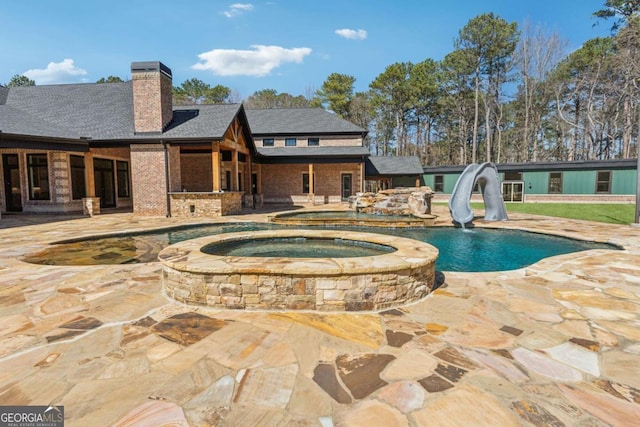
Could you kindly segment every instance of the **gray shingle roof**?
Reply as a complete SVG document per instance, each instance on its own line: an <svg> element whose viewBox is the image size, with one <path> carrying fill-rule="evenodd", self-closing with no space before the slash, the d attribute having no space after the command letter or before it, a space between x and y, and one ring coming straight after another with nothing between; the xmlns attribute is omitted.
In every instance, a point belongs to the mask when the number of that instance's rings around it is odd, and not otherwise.
<svg viewBox="0 0 640 427"><path fill-rule="evenodd" d="M361 134L366 133L366 130L323 109L319 108L302 108L298 109L247 109L246 112L251 128L253 135L281 135L294 134L298 135L321 134Z"/></svg>
<svg viewBox="0 0 640 427"><path fill-rule="evenodd" d="M0 88L0 131L9 134L75 139L86 137L96 141L119 141L155 138L180 139L220 139L241 108L241 104L174 106L174 118L161 135L139 134L134 133L132 82L121 83L52 85ZM252 134L286 135L290 134L301 135L327 134L342 135L364 135L365 130L320 108L245 110ZM288 151L269 151L266 156L358 155L367 154L365 149L359 147L342 149L333 147L328 151L321 147L311 149Z"/></svg>
<svg viewBox="0 0 640 427"><path fill-rule="evenodd" d="M179 139L182 138L200 138L205 137L217 139L222 137L240 108L240 104L222 104L218 105L173 106L174 113L173 120L168 126L162 137Z"/></svg>
<svg viewBox="0 0 640 427"><path fill-rule="evenodd" d="M135 135L134 130L133 118L132 87L131 82L118 83L33 86L11 88L7 91L5 105L0 105L0 130L6 133L76 139L82 137L89 137L95 140L132 140L149 138L149 135ZM176 113L173 121L162 135L163 138L187 139L192 138L221 138L240 108L240 104L174 107Z"/></svg>
<svg viewBox="0 0 640 427"><path fill-rule="evenodd" d="M132 90L130 81L123 83L30 86L10 88L6 104L31 116L42 121L44 126L52 126L69 131L66 135L56 135L63 137L71 138L90 137L94 139L122 139L133 135L133 121ZM15 126L21 134L32 135L32 123L17 121Z"/></svg>
<svg viewBox="0 0 640 427"><path fill-rule="evenodd" d="M423 173L423 168L418 157L414 156L395 157L381 156L370 156L365 163L365 175L367 176L420 175Z"/></svg>
<svg viewBox="0 0 640 427"><path fill-rule="evenodd" d="M58 124L49 122L26 112L7 105L0 105L0 131L6 134L25 134L33 136L37 136L55 138L78 138L69 135L75 135L74 131Z"/></svg>

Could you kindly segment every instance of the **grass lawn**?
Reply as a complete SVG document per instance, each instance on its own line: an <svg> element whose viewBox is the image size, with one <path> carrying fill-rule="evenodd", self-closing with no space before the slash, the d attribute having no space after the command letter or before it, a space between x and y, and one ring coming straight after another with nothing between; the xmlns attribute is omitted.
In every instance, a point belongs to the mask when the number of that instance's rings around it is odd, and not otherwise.
<svg viewBox="0 0 640 427"><path fill-rule="evenodd" d="M609 223L622 224L629 224L634 221L635 209L635 204L599 204L577 203L506 203L507 212L516 212L585 220ZM477 204L477 208L484 209L484 204Z"/></svg>
<svg viewBox="0 0 640 427"><path fill-rule="evenodd" d="M628 224L633 223L635 214L635 204L598 204L576 203L506 203L507 212L527 213L567 218L587 220L601 222L619 224ZM480 203L472 203L471 205L474 210L484 210L484 204Z"/></svg>

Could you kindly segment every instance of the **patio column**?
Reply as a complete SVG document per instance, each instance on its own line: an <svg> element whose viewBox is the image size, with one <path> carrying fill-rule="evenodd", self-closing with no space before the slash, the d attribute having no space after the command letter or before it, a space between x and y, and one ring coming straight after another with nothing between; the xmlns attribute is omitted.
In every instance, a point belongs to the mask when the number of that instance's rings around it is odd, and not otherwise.
<svg viewBox="0 0 640 427"><path fill-rule="evenodd" d="M360 192L364 192L365 191L364 187L365 181L365 164L366 163L362 162L360 164L360 177L359 190Z"/></svg>
<svg viewBox="0 0 640 427"><path fill-rule="evenodd" d="M87 152L84 157L85 177L85 191L86 197L95 197L95 180L94 169L93 156L91 152Z"/></svg>
<svg viewBox="0 0 640 427"><path fill-rule="evenodd" d="M221 191L221 163L220 148L218 144L214 142L212 145L212 191L217 192Z"/></svg>
<svg viewBox="0 0 640 427"><path fill-rule="evenodd" d="M239 185L238 168L238 151L233 149L232 154L232 176L231 191L239 191L240 187Z"/></svg>
<svg viewBox="0 0 640 427"><path fill-rule="evenodd" d="M313 165L311 162L309 165L309 195L308 199L310 203L315 204L314 182L314 170Z"/></svg>
<svg viewBox="0 0 640 427"><path fill-rule="evenodd" d="M88 215L91 217L100 213L100 198L96 197L95 184L95 177L93 157L92 153L89 150L84 157L85 179L85 196L82 200L83 210L83 214Z"/></svg>

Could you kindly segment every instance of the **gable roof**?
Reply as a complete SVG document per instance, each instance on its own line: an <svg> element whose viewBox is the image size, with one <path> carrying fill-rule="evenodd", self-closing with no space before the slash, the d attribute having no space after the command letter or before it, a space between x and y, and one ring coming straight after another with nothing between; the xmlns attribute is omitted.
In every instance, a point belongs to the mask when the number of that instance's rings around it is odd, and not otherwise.
<svg viewBox="0 0 640 427"><path fill-rule="evenodd" d="M423 172L423 168L418 157L414 156L388 157L390 156L372 156L367 158L365 165L365 176L394 176L421 175Z"/></svg>
<svg viewBox="0 0 640 427"><path fill-rule="evenodd" d="M174 118L165 131L156 135L134 133L132 82L119 83L50 85L3 88L4 105L0 104L0 130L7 134L75 139L90 138L94 141L117 141L165 138L180 139L220 139L241 108L241 104L174 106Z"/></svg>
<svg viewBox="0 0 640 427"><path fill-rule="evenodd" d="M254 136L275 135L300 135L329 134L362 135L367 134L366 130L321 108L296 108L294 109L247 109L246 112Z"/></svg>

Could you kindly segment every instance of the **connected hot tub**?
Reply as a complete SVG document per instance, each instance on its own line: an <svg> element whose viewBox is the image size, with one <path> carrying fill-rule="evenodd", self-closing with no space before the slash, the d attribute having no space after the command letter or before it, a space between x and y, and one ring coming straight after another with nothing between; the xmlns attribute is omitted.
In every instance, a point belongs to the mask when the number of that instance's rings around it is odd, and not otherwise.
<svg viewBox="0 0 640 427"><path fill-rule="evenodd" d="M166 294L175 300L188 304L235 309L271 309L337 311L381 310L415 301L427 295L433 287L438 250L431 245L411 239L379 234L333 230L272 230L230 233L188 240L167 247L158 254L163 266L163 283Z"/></svg>

